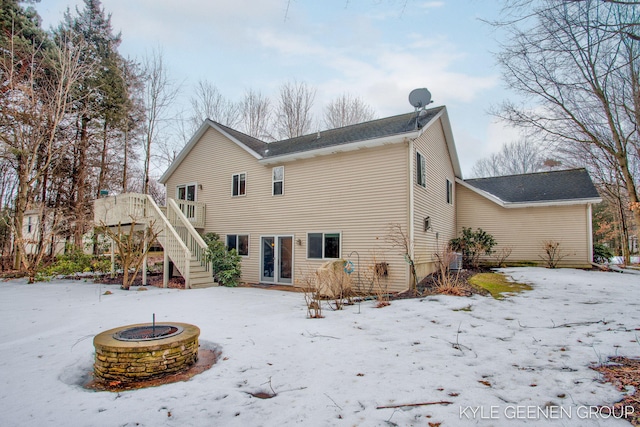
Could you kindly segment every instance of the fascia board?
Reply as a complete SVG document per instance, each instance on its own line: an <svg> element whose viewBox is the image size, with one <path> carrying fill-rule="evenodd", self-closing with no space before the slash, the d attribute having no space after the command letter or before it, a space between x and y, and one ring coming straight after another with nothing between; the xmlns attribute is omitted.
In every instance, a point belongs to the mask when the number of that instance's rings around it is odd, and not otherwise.
<svg viewBox="0 0 640 427"><path fill-rule="evenodd" d="M510 209L515 208L541 207L558 206L580 205L585 204L596 204L601 202L602 198L563 199L565 200L546 201L512 202L506 202L492 194L474 187L460 179L456 179L456 183L457 183L483 197L495 203L504 208Z"/></svg>
<svg viewBox="0 0 640 427"><path fill-rule="evenodd" d="M360 149L369 148L396 143L403 142L410 138L412 139L418 136L418 131L392 135L380 138L357 141L351 143L319 148L317 149L264 158L258 161L264 165L268 165L293 161L321 156L329 155L341 152L355 151Z"/></svg>
<svg viewBox="0 0 640 427"><path fill-rule="evenodd" d="M419 135L421 135L435 122L439 119L442 119L442 126L451 162L456 177L462 179L462 174L456 147L450 122L446 106L443 106L440 112L433 117L427 124L420 129Z"/></svg>
<svg viewBox="0 0 640 427"><path fill-rule="evenodd" d="M207 119L200 127L193 136L183 148L164 174L160 177L159 181L161 184L165 184L171 176L204 134L210 127L213 128L257 159L263 158L257 153L219 127L217 124L209 119Z"/></svg>

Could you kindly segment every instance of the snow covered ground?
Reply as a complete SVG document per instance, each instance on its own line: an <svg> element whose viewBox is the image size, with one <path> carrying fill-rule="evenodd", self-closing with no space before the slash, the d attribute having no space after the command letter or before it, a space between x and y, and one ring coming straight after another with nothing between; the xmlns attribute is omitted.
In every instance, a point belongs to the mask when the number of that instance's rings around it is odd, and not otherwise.
<svg viewBox="0 0 640 427"><path fill-rule="evenodd" d="M270 426L293 425L316 426L439 425L445 426L468 425L630 425L625 421L613 419L590 405L609 405L623 397L612 385L599 382L599 374L588 367L613 355L640 357L640 280L637 275L534 268L503 269L516 280L533 284L534 290L501 300L478 296L469 298L438 296L395 302L379 310L372 301L348 307L343 311L325 311L325 319L307 319L302 294L247 288L213 288L188 291L152 288L144 292L80 281L55 281L30 285L17 280L0 283L0 426ZM201 328L201 346L220 346L222 359L209 370L186 381L158 387L118 393L88 391L81 386L93 369L93 336L102 331L124 325L151 321L154 312L158 321L190 322ZM270 391L269 381L278 396L268 399L253 398L249 392ZM441 401L453 403L382 409L376 407Z"/></svg>

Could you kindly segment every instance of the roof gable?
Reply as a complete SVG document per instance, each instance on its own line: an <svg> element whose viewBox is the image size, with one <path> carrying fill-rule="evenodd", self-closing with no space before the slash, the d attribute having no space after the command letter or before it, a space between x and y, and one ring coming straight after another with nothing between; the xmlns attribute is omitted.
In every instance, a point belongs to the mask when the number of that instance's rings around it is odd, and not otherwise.
<svg viewBox="0 0 640 427"><path fill-rule="evenodd" d="M472 179L460 181L467 187L501 205L525 205L549 203L590 203L600 201L600 197L585 168L567 170L504 176L486 178Z"/></svg>

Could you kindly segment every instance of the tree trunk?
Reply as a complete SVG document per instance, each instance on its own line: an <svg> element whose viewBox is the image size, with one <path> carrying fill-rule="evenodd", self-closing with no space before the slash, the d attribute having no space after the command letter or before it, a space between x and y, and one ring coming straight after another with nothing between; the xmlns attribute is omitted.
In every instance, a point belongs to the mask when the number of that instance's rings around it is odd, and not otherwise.
<svg viewBox="0 0 640 427"><path fill-rule="evenodd" d="M127 171L128 151L129 147L128 146L128 124L126 124L124 132L124 156L122 182L122 193L126 193L128 188L127 183Z"/></svg>
<svg viewBox="0 0 640 427"><path fill-rule="evenodd" d="M27 205L28 181L24 165L20 163L21 155L18 159L18 185L15 205L14 224L14 255L14 269L22 271L23 267L24 250L23 241L23 231L24 217Z"/></svg>
<svg viewBox="0 0 640 427"><path fill-rule="evenodd" d="M85 116L81 120L81 133L77 156L78 156L77 172L74 178L77 183L76 188L76 195L73 215L75 218L74 241L74 246L82 248L84 230L86 221L85 209L85 205L87 178L87 166L88 130L89 118Z"/></svg>
<svg viewBox="0 0 640 427"><path fill-rule="evenodd" d="M108 125L106 119L103 128L103 142L101 154L100 169L97 188L96 191L96 198L99 198L101 194L101 190L103 190L107 166L106 166L108 143Z"/></svg>

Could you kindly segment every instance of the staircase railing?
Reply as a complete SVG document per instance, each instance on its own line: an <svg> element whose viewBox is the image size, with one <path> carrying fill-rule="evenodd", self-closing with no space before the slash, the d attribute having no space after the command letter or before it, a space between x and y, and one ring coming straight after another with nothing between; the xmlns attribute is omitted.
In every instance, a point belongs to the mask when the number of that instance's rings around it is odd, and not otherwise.
<svg viewBox="0 0 640 427"><path fill-rule="evenodd" d="M185 289L191 288L190 279L190 270L191 252L185 242L161 210L149 195L141 196L146 198L147 204L149 208L147 211L153 219L155 223L161 225L160 232L157 237L169 257L172 261L174 265L182 275L185 281Z"/></svg>
<svg viewBox="0 0 640 427"><path fill-rule="evenodd" d="M149 195L133 193L126 193L121 195L95 200L95 222L100 225L113 226L120 224L130 224L134 222L150 226L157 235L157 239L172 262L185 279L185 288L190 288L190 270L191 252L189 248L161 210Z"/></svg>
<svg viewBox="0 0 640 427"><path fill-rule="evenodd" d="M203 239L193 226L191 222L185 215L174 199L167 198L167 203L166 216L168 220L187 247L191 251L191 256L195 258L206 271L211 272L211 265L206 259L206 255L207 245Z"/></svg>

